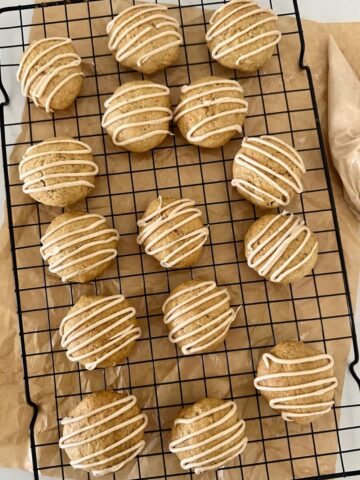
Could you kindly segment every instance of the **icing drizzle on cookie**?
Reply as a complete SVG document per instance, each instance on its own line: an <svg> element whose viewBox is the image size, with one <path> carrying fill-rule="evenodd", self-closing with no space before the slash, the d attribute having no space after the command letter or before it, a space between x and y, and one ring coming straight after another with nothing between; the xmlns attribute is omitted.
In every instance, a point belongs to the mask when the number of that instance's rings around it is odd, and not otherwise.
<svg viewBox="0 0 360 480"><path fill-rule="evenodd" d="M278 373L272 373L257 377L254 381L254 385L258 390L278 393L280 397L271 399L269 403L273 409L283 410L281 414L284 420L292 422L294 418L305 417L315 415L321 415L330 411L334 401L316 401L309 403L301 403L302 400L310 399L313 397L320 397L325 394L334 390L338 384L337 378L333 376L307 382L294 384L287 386L272 386L270 381L280 379L287 379L312 375L321 374L332 369L334 365L334 360L332 356L328 354L321 354L302 358L290 359L285 359L277 357L270 353L266 353L262 356L265 366L269 371L271 362L281 365L296 366L313 362L326 361L324 366L311 368L307 366L304 370L282 372ZM312 409L307 412L298 412L297 409ZM282 396L281 395L289 392L291 394ZM268 382L264 386L262 382ZM302 393L298 390L306 390ZM291 402L296 402L296 404L291 404ZM294 392L293 396L290 392Z"/></svg>
<svg viewBox="0 0 360 480"><path fill-rule="evenodd" d="M248 102L243 99L243 89L237 81L226 79L213 79L195 84L181 87L181 93L193 92L193 94L181 101L174 111L174 122L178 121L187 114L203 108L214 107L218 105L227 104L229 109L217 113L209 114L207 112L203 119L195 123L188 131L186 137L189 142L197 142L205 140L208 138L222 133L234 131L242 133L242 120L236 117L238 115L242 115L246 113L248 108ZM236 121L232 124L216 128L211 124L218 119L227 117L235 115ZM197 131L204 126L208 126L208 131L202 134L196 134ZM238 94L238 97L227 95L227 92ZM204 87L211 87L203 91L196 91Z"/></svg>
<svg viewBox="0 0 360 480"><path fill-rule="evenodd" d="M198 421L205 418L221 412L222 416L217 420L204 427L198 429L171 442L168 449L173 453L186 452L190 453L188 457L180 461L182 469L194 469L196 475L209 470L214 470L222 466L228 461L242 453L246 446L248 439L244 434L245 426L245 421L237 418L237 405L232 401L228 401L218 406L200 414L190 418L176 418L174 425L191 425L195 427ZM235 417L236 421L232 426L224 428L223 425L229 420ZM198 448L202 448L201 453L192 454ZM219 452L223 447L225 451ZM207 435L205 439L200 439ZM217 433L213 432L218 429Z"/></svg>
<svg viewBox="0 0 360 480"><path fill-rule="evenodd" d="M83 215L67 220L63 222L47 232L41 239L42 246L40 252L44 260L49 260L49 271L60 275L63 282L67 281L74 277L88 272L109 261L117 256L117 248L107 248L107 244L114 241L118 241L119 237L117 230L107 227L106 221L104 217L98 214L92 214L84 213ZM74 230L56 235L59 230L69 225L75 226ZM61 253L64 252L56 261L51 262L52 257ZM78 266L89 260L90 265L80 267ZM92 222L85 226L75 225L84 222ZM74 266L71 272L63 273L62 272ZM88 253L92 247L97 247L96 251ZM76 237L81 233L81 237L72 239L72 237ZM103 239L99 238L105 236L106 234L107 238ZM74 257L80 254L79 259ZM95 259L101 257L98 261Z"/></svg>
<svg viewBox="0 0 360 480"><path fill-rule="evenodd" d="M113 333L129 320L135 317L136 312L134 308L130 306L124 308L121 305L126 298L122 295L115 295L107 297L100 298L89 304L77 309L65 316L60 325L60 333L62 337L61 346L67 349L66 356L72 361L81 361L91 357L97 356L96 360L85 364L85 368L89 370L93 370L105 360L120 351L141 336L141 329L133 324L128 325L119 332ZM96 319L99 315L116 306L119 306L116 312L106 314L103 318ZM96 348L83 352L81 351L85 348L93 346L95 342L104 344ZM70 328L65 327L69 321L76 319ZM89 334L91 335L81 341L81 338ZM97 332L95 330L102 326L101 330ZM86 317L81 318L85 313ZM72 342L76 342L73 347ZM112 323L105 327L110 322Z"/></svg>
<svg viewBox="0 0 360 480"><path fill-rule="evenodd" d="M17 75L17 80L21 82L21 88L23 96L30 96L36 106L43 106L48 113L53 111L50 107L52 99L63 86L77 76L85 77L82 72L74 72L67 75L50 91L46 98L44 106L41 101L41 99L50 83L60 73L68 69L79 67L81 63L81 57L75 52L60 53L56 54L56 50L66 45L72 45L72 41L70 38L56 37L49 37L33 42L25 52L21 60ZM50 44L43 49L39 48L35 57L24 69L24 64L31 53L39 46L46 43ZM43 57L51 54L44 64L38 67L38 62L42 61ZM35 82L37 82L31 92L30 91Z"/></svg>
<svg viewBox="0 0 360 480"><path fill-rule="evenodd" d="M104 448L99 449L92 453L70 461L71 466L76 469L85 469L90 470L94 476L99 476L116 472L138 455L145 445L145 440L140 440L130 447L124 448L122 446L144 431L148 422L147 416L142 413L122 421L114 425L114 420L123 415L130 410L137 404L136 396L131 395L98 408L88 413L74 417L65 418L60 422L63 425L79 424L74 431L60 438L59 445L61 449L74 448L79 448L85 445L92 444L92 447L97 445L97 440L105 438L116 432L123 430L128 433L119 440ZM115 413L109 414L100 420L89 422L93 417L116 407ZM121 450L102 460L96 460L100 456L106 454L117 448L122 448ZM96 428L108 422L112 422L110 426L104 430ZM105 465L117 459L117 463L109 467L105 467Z"/></svg>

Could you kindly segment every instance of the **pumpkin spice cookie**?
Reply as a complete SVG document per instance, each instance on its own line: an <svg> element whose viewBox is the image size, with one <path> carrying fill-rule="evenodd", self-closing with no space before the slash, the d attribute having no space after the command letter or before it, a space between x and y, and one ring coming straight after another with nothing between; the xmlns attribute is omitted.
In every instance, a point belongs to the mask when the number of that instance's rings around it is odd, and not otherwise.
<svg viewBox="0 0 360 480"><path fill-rule="evenodd" d="M207 239L209 234L208 228L203 226L201 211L195 207L195 201L188 199L177 199L169 197L162 197L160 196L149 204L142 218L138 221L139 233L137 239L138 245L144 245L147 254L155 257L164 268L183 268L194 264L199 257L203 246Z"/></svg>
<svg viewBox="0 0 360 480"><path fill-rule="evenodd" d="M268 61L274 53L275 47L279 42L281 38L281 34L277 27L277 17L273 11L261 7L250 0L232 0L217 9L213 14L210 20L210 25L206 35L207 44L213 58L226 67L238 70L245 73L250 73L255 71Z"/></svg>
<svg viewBox="0 0 360 480"><path fill-rule="evenodd" d="M273 409L280 411L284 420L302 424L312 422L322 415L330 411L333 404L334 392L338 382L334 374L334 362L333 357L299 341L293 340L279 343L267 353L263 354L259 363L257 374L254 384L268 402Z"/></svg>
<svg viewBox="0 0 360 480"><path fill-rule="evenodd" d="M244 99L243 89L237 81L214 76L204 77L190 84L182 87L179 103L174 112L174 119L182 135L189 143L203 147L210 148L214 148L222 146L235 136L242 132L244 121L248 108L248 103Z"/></svg>
<svg viewBox="0 0 360 480"><path fill-rule="evenodd" d="M56 274L65 282L69 280L84 283L93 280L103 272L117 255L117 249L119 234L115 229L109 228L104 217L98 214L92 214L84 212L75 212L71 211L60 215L53 220L41 240L42 246L40 250L43 259L49 263L49 271Z"/></svg>
<svg viewBox="0 0 360 480"><path fill-rule="evenodd" d="M132 349L137 338L141 337L141 330L137 323L135 310L128 301L121 294L107 297L82 295L60 323L61 346L67 349L66 356L72 361L76 361L85 366L86 369L91 370L97 367L109 367L121 362L127 357Z"/></svg>
<svg viewBox="0 0 360 480"><path fill-rule="evenodd" d="M146 152L158 146L167 136L171 134L169 130L169 124L173 116L171 108L170 95L169 87L146 80L128 82L117 88L112 96L106 101L104 105L106 109L102 121L102 127L106 129L114 144L127 150L134 152Z"/></svg>
<svg viewBox="0 0 360 480"><path fill-rule="evenodd" d="M27 149L19 166L19 178L24 181L23 191L37 201L46 205L64 207L72 204L86 197L94 187L95 176L98 172L98 167L93 160L92 149L87 144L69 137L58 137L48 139Z"/></svg>
<svg viewBox="0 0 360 480"><path fill-rule="evenodd" d="M174 64L178 56L182 42L182 38L178 21L168 14L168 9L165 5L161 5L148 3L142 3L128 8L119 13L107 26L107 32L109 36L108 48L112 51L117 61L124 66L138 71L145 74L151 74L164 69L170 65Z"/></svg>
<svg viewBox="0 0 360 480"><path fill-rule="evenodd" d="M178 456L182 469L193 469L196 475L211 470L215 470L242 453L247 445L247 438L245 434L245 421L239 418L235 402L222 400L214 398L204 398L191 406L183 409L175 420L171 434L171 442L168 449Z"/></svg>
<svg viewBox="0 0 360 480"><path fill-rule="evenodd" d="M266 136L246 138L243 141L241 147L234 160L232 185L236 187L241 196L258 206L262 208L273 208L288 205L293 197L303 191L302 176L306 170L303 162L300 156L295 149L276 137L266 135Z"/></svg>
<svg viewBox="0 0 360 480"><path fill-rule="evenodd" d="M249 267L253 269L261 276L270 281L283 284L287 284L293 282L302 278L310 273L316 263L318 254L318 242L315 236L305 224L301 218L286 212L278 214L265 215L254 222L246 233L244 238L245 254Z"/></svg>
<svg viewBox="0 0 360 480"><path fill-rule="evenodd" d="M17 74L17 78L21 85L23 95L28 97L33 101L35 105L45 108L46 112L50 112L67 109L74 101L80 92L82 86L84 74L81 69L81 59L74 49L71 38L55 37L50 37L32 42L26 50L21 60Z"/></svg>
<svg viewBox="0 0 360 480"><path fill-rule="evenodd" d="M65 450L70 460L70 465L75 469L80 469L91 473L96 477L116 472L125 466L141 452L145 445L144 432L148 422L147 416L141 412L138 406L136 396L105 390L88 395L71 411L70 415L62 420L63 434L59 441L60 448Z"/></svg>

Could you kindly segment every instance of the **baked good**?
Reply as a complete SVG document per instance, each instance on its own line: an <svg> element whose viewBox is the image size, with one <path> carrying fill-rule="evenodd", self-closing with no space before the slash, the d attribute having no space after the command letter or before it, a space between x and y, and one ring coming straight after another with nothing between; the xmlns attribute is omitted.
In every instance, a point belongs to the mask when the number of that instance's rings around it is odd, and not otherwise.
<svg viewBox="0 0 360 480"><path fill-rule="evenodd" d="M138 245L144 245L147 254L155 257L164 268L180 268L189 266L195 263L199 257L201 252L201 248L208 238L209 232L208 228L203 226L201 211L194 206L195 202L189 199L177 199L170 197L162 197L160 196L149 204L142 218L138 221L139 233L137 239Z"/></svg>
<svg viewBox="0 0 360 480"><path fill-rule="evenodd" d="M171 434L171 442L169 446L170 451L176 454L180 460L180 464L183 469L193 469L196 475L211 470L215 470L242 453L248 443L245 434L245 421L238 418L237 405L232 401L226 401L214 398L204 398L191 406L184 408L175 420Z"/></svg>
<svg viewBox="0 0 360 480"><path fill-rule="evenodd" d="M40 250L43 259L48 262L50 272L55 273L65 282L70 280L83 283L93 280L103 272L117 255L117 247L119 235L115 229L109 228L104 217L99 214L73 211L64 213L56 217L50 224L41 240L42 246Z"/></svg>
<svg viewBox="0 0 360 480"><path fill-rule="evenodd" d="M65 450L70 459L70 463L73 468L91 472L95 477L116 472L126 465L139 454L145 445L144 432L148 422L147 416L139 409L136 396L105 390L88 395L71 411L70 415L62 420L63 434L59 441L60 448Z"/></svg>
<svg viewBox="0 0 360 480"><path fill-rule="evenodd" d="M263 354L259 363L257 374L254 384L268 402L273 409L280 411L284 420L301 424L312 422L322 415L330 411L333 404L334 393L338 383L337 379L334 375L334 361L333 357L299 341L293 340L284 342L278 344L268 352Z"/></svg>
<svg viewBox="0 0 360 480"><path fill-rule="evenodd" d="M213 59L217 61L224 66L233 69L237 69L245 73L249 73L254 72L270 59L274 52L276 46L279 42L281 38L281 34L277 27L277 17L272 10L261 7L251 0L233 0L223 5L214 12L210 20L210 26L206 35L206 40Z"/></svg>
<svg viewBox="0 0 360 480"><path fill-rule="evenodd" d="M249 267L254 269L258 274L268 280L283 284L287 284L296 281L310 273L317 260L318 250L318 243L316 237L305 224L303 220L299 217L284 211L279 214L272 214L263 216L254 222L246 233L244 238L245 254Z"/></svg>
<svg viewBox="0 0 360 480"><path fill-rule="evenodd" d="M213 351L225 338L229 330L231 323L235 320L236 316L235 310L229 306L230 296L226 288L219 288L214 281L189 280L179 285L173 290L168 298L163 305L162 309L164 314L164 323L169 327L169 340L173 343L178 344L184 355L202 352Z"/></svg>
<svg viewBox="0 0 360 480"><path fill-rule="evenodd" d="M46 205L63 207L73 204L87 196L94 187L95 176L98 172L98 165L93 161L92 148L83 142L68 137L50 138L27 149L19 165L19 178L24 181L23 191L37 201Z"/></svg>
<svg viewBox="0 0 360 480"><path fill-rule="evenodd" d="M171 108L170 95L169 87L146 80L128 82L117 88L112 96L106 101L104 105L106 109L102 121L102 126L106 129L114 144L127 150L134 152L143 152L148 151L157 146L170 134L169 129L169 124L173 116Z"/></svg>
<svg viewBox="0 0 360 480"><path fill-rule="evenodd" d="M132 349L137 338L142 335L136 319L136 312L129 302L123 295L103 296L92 296L82 295L64 318L60 324L61 346L67 349L66 354L70 361L77 361L89 370L99 367L109 367L121 362L127 357Z"/></svg>
<svg viewBox="0 0 360 480"><path fill-rule="evenodd" d="M108 48L112 51L117 61L124 66L146 74L152 74L169 66L175 63L182 43L182 38L178 21L170 15L168 15L168 8L164 5L148 3L142 3L130 7L119 13L107 26L107 32L109 36Z"/></svg>
<svg viewBox="0 0 360 480"><path fill-rule="evenodd" d="M84 74L81 69L81 59L74 49L71 38L55 37L50 37L31 42L25 51L21 60L17 74L17 79L21 84L21 88L23 95L28 97L33 101L35 105L45 108L46 112L52 112L58 110L65 110L72 104L80 92L82 86Z"/></svg>
<svg viewBox="0 0 360 480"><path fill-rule="evenodd" d="M189 143L203 147L212 148L220 147L236 135L242 132L242 128L248 107L248 103L244 99L243 89L237 81L214 76L210 76L201 78L190 84L182 87L179 103L174 112L174 119L182 135Z"/></svg>
<svg viewBox="0 0 360 480"><path fill-rule="evenodd" d="M260 137L245 138L242 143L241 147L234 160L232 185L236 187L241 196L258 206L262 208L273 208L288 205L293 197L303 191L302 176L306 170L302 159L295 149L278 138L274 136L265 135Z"/></svg>

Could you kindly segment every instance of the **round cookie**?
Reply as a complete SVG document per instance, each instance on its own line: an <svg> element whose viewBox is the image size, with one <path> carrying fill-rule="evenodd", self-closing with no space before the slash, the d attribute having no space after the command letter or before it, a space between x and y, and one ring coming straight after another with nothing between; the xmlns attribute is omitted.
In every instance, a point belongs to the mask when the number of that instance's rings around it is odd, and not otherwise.
<svg viewBox="0 0 360 480"><path fill-rule="evenodd" d="M334 393L338 383L334 373L334 362L333 357L299 341L294 340L283 342L278 344L267 353L263 354L259 362L257 374L254 384L268 402L273 409L280 411L284 420L302 424L312 422L322 415L330 411L333 404Z"/></svg>
<svg viewBox="0 0 360 480"><path fill-rule="evenodd" d="M37 201L46 205L64 207L73 204L87 196L94 187L95 176L98 172L98 167L93 160L92 149L87 144L69 137L58 137L48 139L27 149L19 165L19 178L24 181L23 191Z"/></svg>
<svg viewBox="0 0 360 480"><path fill-rule="evenodd" d="M138 406L136 396L104 390L86 396L71 412L69 417L64 418L61 422L63 426L63 435L59 441L60 448L65 450L70 459L70 463L73 468L91 472L94 477L116 472L122 468L138 455L145 446L144 431L148 422L147 416L141 412Z"/></svg>
<svg viewBox="0 0 360 480"><path fill-rule="evenodd" d="M179 103L174 112L174 119L182 135L189 143L203 147L210 148L215 148L223 145L236 135L242 132L242 128L248 107L248 103L244 99L243 89L237 81L214 76L204 77L190 84L182 87Z"/></svg>
<svg viewBox="0 0 360 480"><path fill-rule="evenodd" d="M50 112L67 109L74 101L80 92L82 86L84 74L81 69L81 59L74 49L71 38L55 37L50 37L32 42L25 51L21 60L17 74L17 79L21 84L21 88L23 95L28 97L33 101L35 105L45 108L46 112Z"/></svg>
<svg viewBox="0 0 360 480"><path fill-rule="evenodd" d="M281 140L274 136L266 136L245 138L238 153L236 154L233 165L233 176L232 185L236 187L241 196L258 206L262 208L273 208L288 205L293 197L303 191L302 176L306 170L302 159L295 149Z"/></svg>
<svg viewBox="0 0 360 480"><path fill-rule="evenodd" d="M144 3L129 7L118 14L107 26L107 32L109 36L108 48L112 51L117 61L124 66L138 71L145 74L151 74L164 69L170 65L174 64L178 56L182 42L182 38L178 21L168 14L168 9L165 5L161 5L148 3Z"/></svg>
<svg viewBox="0 0 360 480"><path fill-rule="evenodd" d="M173 116L171 108L170 95L169 87L146 80L128 82L117 88L112 96L106 101L104 105L106 109L102 121L102 127L106 129L114 144L127 150L134 152L146 152L159 145L170 134L169 129L169 124Z"/></svg>
<svg viewBox="0 0 360 480"><path fill-rule="evenodd" d="M246 233L244 238L245 254L249 267L254 269L259 275L270 281L285 284L293 282L302 278L310 273L317 261L318 249L318 243L316 237L305 224L301 218L285 212L278 214L272 214L263 216L254 222Z"/></svg>
<svg viewBox="0 0 360 480"><path fill-rule="evenodd" d="M88 296L83 294L60 323L61 346L67 349L66 354L69 360L78 362L90 371L98 367L109 367L121 362L127 357L132 349L137 338L142 335L136 319L136 312L127 299L122 295L117 295L105 297L101 296Z"/></svg>
<svg viewBox="0 0 360 480"><path fill-rule="evenodd" d="M40 250L43 259L49 263L49 272L56 273L64 283L69 280L84 283L93 280L103 272L117 255L117 249L119 234L115 229L109 228L104 217L98 214L71 211L60 215L53 220L47 229L45 234L41 239L42 246Z"/></svg>
<svg viewBox="0 0 360 480"><path fill-rule="evenodd" d="M247 0L232 0L217 9L213 14L210 20L210 26L206 35L206 40L213 59L217 61L224 66L232 69L236 69L244 73L249 73L254 72L269 60L273 54L276 46L279 42L281 38L281 34L277 27L277 17L273 11L261 7L254 2Z"/></svg>
<svg viewBox="0 0 360 480"><path fill-rule="evenodd" d="M244 420L239 419L235 402L222 400L214 398L204 398L191 406L183 409L175 420L171 434L171 442L168 449L178 456L182 469L193 469L196 475L211 470L215 470L243 452L247 444L247 438L245 434L245 424Z"/></svg>
<svg viewBox="0 0 360 480"><path fill-rule="evenodd" d="M203 226L201 211L194 206L195 202L189 199L177 199L170 197L162 197L160 196L149 204L142 218L138 221L139 233L137 239L138 245L144 245L147 254L155 257L164 268L181 268L189 266L195 263L199 257L203 246L207 239L209 234L208 228Z"/></svg>
<svg viewBox="0 0 360 480"><path fill-rule="evenodd" d="M162 309L164 314L164 323L169 327L169 340L173 343L178 344L184 355L196 353L213 351L225 338L229 330L231 323L236 319L236 312L230 306L230 296L227 289L218 287L214 281L189 280L179 285L173 290L168 298L163 305Z"/></svg>

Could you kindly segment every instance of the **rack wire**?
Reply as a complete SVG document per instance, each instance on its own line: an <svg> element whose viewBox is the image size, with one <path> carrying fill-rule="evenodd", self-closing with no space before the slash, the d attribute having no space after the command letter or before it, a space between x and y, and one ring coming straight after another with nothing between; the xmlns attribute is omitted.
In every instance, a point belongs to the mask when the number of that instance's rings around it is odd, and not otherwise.
<svg viewBox="0 0 360 480"><path fill-rule="evenodd" d="M318 236L320 244L319 262L313 273L297 284L287 287L275 286L261 279L248 269L243 252L243 234L260 212L238 196L230 186L232 160L241 142L238 137L221 149L206 151L190 146L177 134L148 154L135 155L115 149L100 126L104 100L112 93L108 88L141 76L118 66L106 48L105 24L113 17L119 6L115 0L70 0L2 8L0 86L4 98L0 108L1 136L9 224L25 382L26 400L34 411L30 426L31 454L35 479L47 474L63 478L91 478L85 473L73 473L66 456L58 449L59 421L84 395L102 388L124 389L135 394L150 420L146 435L147 447L128 470L105 478L195 479L191 472L184 472L168 449L170 424L180 408L205 396L218 395L236 400L247 423L249 446L243 455L217 472L206 475L207 479L278 479L303 478L324 479L360 474L359 452L360 406L351 395L360 383L354 371L359 355L342 247L310 70L304 63L305 44L296 0L263 0L263 4L274 8L282 18L292 18L283 32L283 40L272 59L261 71L244 77L224 69L211 59L203 39L209 15L221 2L180 0L169 9L180 20L184 41L180 61L154 79L168 84L175 105L179 87L205 71L240 80L251 105L244 132L248 135L275 134L295 145L304 158L307 168L306 191L291 206L291 210L302 215ZM58 210L44 207L22 194L17 171L21 155L29 145L65 131L90 144L100 167L96 190L79 207L102 213L120 231L122 240L116 262L101 278L85 286L73 283L64 286L50 273L38 254L40 236ZM279 341L293 337L300 338L334 354L339 368L346 368L348 350L352 359L343 394L339 389L333 411L313 425L302 427L284 423L253 390L252 381L260 354ZM122 291L136 306L143 333L135 353L121 366L89 372L69 362L60 346L58 328L61 318L82 293L113 294ZM83 58L86 71L85 88L69 111L48 116L28 100L20 123L11 107L14 96L13 81L20 57L27 44L30 28L36 39L58 33L73 38L75 47ZM181 281L194 277L210 278L230 290L234 306L242 304L243 308L224 345L215 353L183 357L169 341L161 317L161 305L171 289ZM194 198L202 209L211 232L203 257L193 268L176 271L164 271L136 245L136 224L150 198L163 192ZM299 69L295 79L289 77L287 56L290 47L299 53Z"/></svg>

